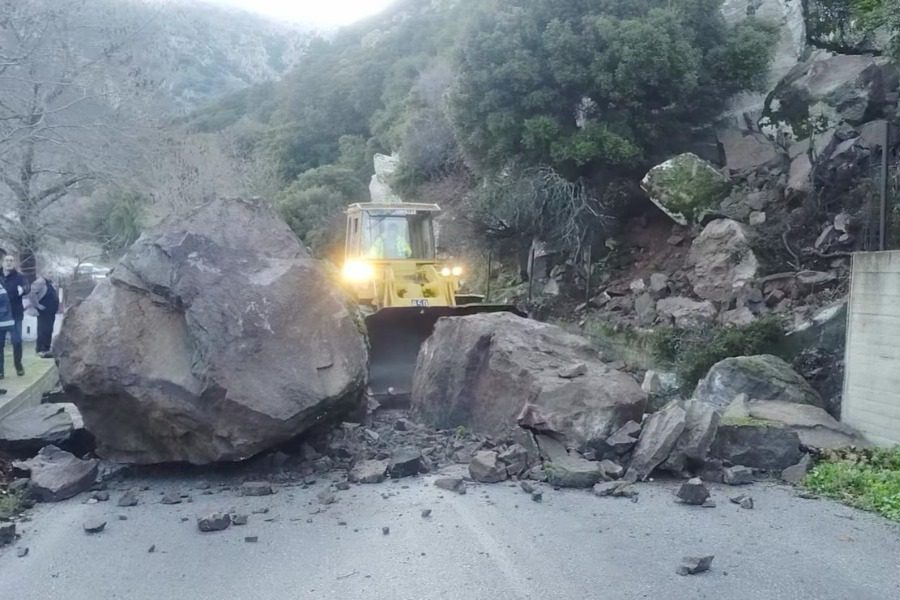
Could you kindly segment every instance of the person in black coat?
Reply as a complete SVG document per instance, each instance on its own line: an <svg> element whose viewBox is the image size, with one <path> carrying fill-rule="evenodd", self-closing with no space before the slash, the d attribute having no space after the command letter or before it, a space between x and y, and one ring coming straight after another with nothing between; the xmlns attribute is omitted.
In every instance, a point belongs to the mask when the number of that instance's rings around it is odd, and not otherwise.
<svg viewBox="0 0 900 600"><path fill-rule="evenodd" d="M43 358L51 358L51 345L55 321L59 306L59 298L55 287L50 280L44 277L39 277L32 283L28 297L30 305L37 313L37 328L36 353Z"/></svg>
<svg viewBox="0 0 900 600"><path fill-rule="evenodd" d="M27 279L16 270L16 257L10 254L3 256L2 265L2 273L0 273L0 280L7 294L14 323L10 335L13 351L14 364L17 375L21 376L25 374L22 362L22 323L24 315L23 297L29 293L30 285ZM5 332L0 339L0 352L3 352L6 337Z"/></svg>

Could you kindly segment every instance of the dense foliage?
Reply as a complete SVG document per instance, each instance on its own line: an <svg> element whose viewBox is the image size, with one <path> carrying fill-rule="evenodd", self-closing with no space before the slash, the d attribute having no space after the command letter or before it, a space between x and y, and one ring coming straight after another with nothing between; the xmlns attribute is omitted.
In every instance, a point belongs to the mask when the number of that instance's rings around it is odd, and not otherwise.
<svg viewBox="0 0 900 600"><path fill-rule="evenodd" d="M894 521L900 521L900 448L893 449L853 450L831 453L811 471L804 483L811 490L842 501L856 507L876 512Z"/></svg>
<svg viewBox="0 0 900 600"><path fill-rule="evenodd" d="M760 84L766 71L774 34L772 27L752 19L730 28L720 15L721 0L565 0L561 2L545 0L406 0L380 16L311 43L301 66L265 95L251 90L192 117L191 124L206 133L228 126L273 168L281 194L278 203L300 235L314 246L327 245L325 232L317 231L348 194L326 182L312 187L298 182L306 172L340 162L365 182L371 174L367 163L348 165L340 140L350 137L368 158L375 152L399 152L403 160L394 182L406 197L417 200L423 184L459 175L477 187L483 180L490 190L476 198L483 227L507 219L510 209L505 178L551 172L580 187L582 177L592 180L587 195L601 196L612 178L636 179L653 159L683 148L700 125L706 125L734 92ZM549 211L535 217L550 222L571 210L541 201ZM542 226L543 233L565 238L573 223L564 223L561 230ZM535 227L521 226L515 235L533 236ZM493 208L484 201L492 196L502 202Z"/></svg>

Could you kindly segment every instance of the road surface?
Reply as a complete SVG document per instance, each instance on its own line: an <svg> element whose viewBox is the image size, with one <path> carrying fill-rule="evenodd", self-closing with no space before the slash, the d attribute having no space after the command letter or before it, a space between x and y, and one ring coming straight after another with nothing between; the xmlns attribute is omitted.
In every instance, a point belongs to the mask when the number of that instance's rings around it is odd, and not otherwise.
<svg viewBox="0 0 900 600"><path fill-rule="evenodd" d="M672 482L642 484L639 502L616 498L598 498L585 491L545 491L542 504L510 484L471 485L466 496L439 490L430 476L337 491L337 503L322 507L316 497L331 481L324 477L312 485L279 485L275 496L239 497L234 479L209 475L212 488L204 493L199 476L130 479L112 486L112 501L87 505L86 495L55 505L41 505L32 512L32 521L18 525L23 534L17 545L0 550L0 597L22 600L157 600L161 598L251 600L342 599L393 600L468 599L638 599L881 600L900 597L900 528L880 518L829 501L799 499L790 488L764 482L741 489L713 486L716 509L674 504ZM231 509L250 514L249 524L214 533L199 533L195 520L199 514ZM686 578L675 574L682 555L715 554L711 572ZM122 489L144 486L141 504L131 509L115 506ZM191 494L192 502L166 506L158 501L165 490ZM83 522L97 516L109 521L104 532L92 536L81 531ZM747 511L727 501L739 492L753 495L757 508ZM26 557L17 557L19 547L30 549ZM256 543L244 542L247 536L259 537Z"/></svg>

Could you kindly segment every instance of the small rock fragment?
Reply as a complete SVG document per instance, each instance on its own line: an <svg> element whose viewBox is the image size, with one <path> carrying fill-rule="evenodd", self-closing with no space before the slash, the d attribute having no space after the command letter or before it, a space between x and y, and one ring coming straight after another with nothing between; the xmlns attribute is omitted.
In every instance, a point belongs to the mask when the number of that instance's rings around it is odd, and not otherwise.
<svg viewBox="0 0 900 600"><path fill-rule="evenodd" d="M396 479L413 476L417 474L427 472L422 457L421 453L417 448L408 447L399 449L392 454L388 470L390 477Z"/></svg>
<svg viewBox="0 0 900 600"><path fill-rule="evenodd" d="M84 522L83 525L83 529L86 533L90 534L94 534L102 532L104 530L107 523L105 520L97 519L91 519Z"/></svg>
<svg viewBox="0 0 900 600"><path fill-rule="evenodd" d="M532 495L535 491L535 486L527 481L521 481L519 485L524 492Z"/></svg>
<svg viewBox="0 0 900 600"><path fill-rule="evenodd" d="M244 514L231 514L231 523L236 526L242 526L248 524L248 515Z"/></svg>
<svg viewBox="0 0 900 600"><path fill-rule="evenodd" d="M99 502L104 502L109 500L110 496L109 492L105 490L100 490L102 491L97 491L92 494L91 497Z"/></svg>
<svg viewBox="0 0 900 600"><path fill-rule="evenodd" d="M27 556L29 552L29 548L27 547L21 547L17 549L17 557L21 558Z"/></svg>
<svg viewBox="0 0 900 600"><path fill-rule="evenodd" d="M498 461L498 453L491 451L480 451L475 453L469 465L469 473L473 480L484 483L497 483L506 480L508 476L505 466Z"/></svg>
<svg viewBox="0 0 900 600"><path fill-rule="evenodd" d="M361 484L375 484L383 482L390 463L386 460L366 460L355 463L349 474L350 481Z"/></svg>
<svg viewBox="0 0 900 600"><path fill-rule="evenodd" d="M700 478L692 478L681 485L677 493L678 499L683 503L693 505L703 505L710 495L708 490Z"/></svg>
<svg viewBox="0 0 900 600"><path fill-rule="evenodd" d="M199 530L202 532L208 532L221 531L227 529L231 524L231 518L228 513L212 513L204 517L199 518L197 522Z"/></svg>
<svg viewBox="0 0 900 600"><path fill-rule="evenodd" d="M709 570L715 556L711 555L706 556L698 557L685 557L682 559L682 563L677 570L677 574L684 576L698 574Z"/></svg>
<svg viewBox="0 0 900 600"><path fill-rule="evenodd" d="M2 546L14 543L16 536L16 527L15 523L5 523L0 525L0 546Z"/></svg>
<svg viewBox="0 0 900 600"><path fill-rule="evenodd" d="M335 484L335 488L340 491L346 491L350 489L350 483L347 481L342 481Z"/></svg>
<svg viewBox="0 0 900 600"><path fill-rule="evenodd" d="M168 505L180 504L182 501L180 494L172 492L166 492L161 499L161 503Z"/></svg>
<svg viewBox="0 0 900 600"><path fill-rule="evenodd" d="M805 454L798 463L787 468L782 471L781 478L786 482L795 485L801 484L805 479L809 471L812 467L812 460L809 454Z"/></svg>
<svg viewBox="0 0 900 600"><path fill-rule="evenodd" d="M532 501L537 503L541 503L543 498L543 493L540 491L535 491L531 493L531 497Z"/></svg>
<svg viewBox="0 0 900 600"><path fill-rule="evenodd" d="M320 504L329 505L335 503L337 499L334 493L327 489L321 491L317 494L317 498Z"/></svg>
<svg viewBox="0 0 900 600"><path fill-rule="evenodd" d="M753 469L743 466L737 465L723 469L723 483L730 485L744 485L753 483Z"/></svg>
<svg viewBox="0 0 900 600"><path fill-rule="evenodd" d="M118 507L131 507L136 506L139 502L139 498L137 494L133 491L129 490L122 495L117 502Z"/></svg>
<svg viewBox="0 0 900 600"><path fill-rule="evenodd" d="M155 553L156 549L156 548L155 544L149 547L147 552L150 553Z"/></svg>
<svg viewBox="0 0 900 600"><path fill-rule="evenodd" d="M240 491L240 495L254 497L270 495L274 493L271 484L267 482L246 482L241 485Z"/></svg>
<svg viewBox="0 0 900 600"><path fill-rule="evenodd" d="M566 367L558 371L558 377L565 379L575 379L583 376L587 374L587 364L580 362Z"/></svg>
<svg viewBox="0 0 900 600"><path fill-rule="evenodd" d="M621 465L611 460L605 459L599 462L600 468L606 477L614 479L620 479L624 473L624 469Z"/></svg>
<svg viewBox="0 0 900 600"><path fill-rule="evenodd" d="M442 478L435 480L434 485L438 488L462 494L466 494L466 486L464 480L461 478Z"/></svg>
<svg viewBox="0 0 900 600"><path fill-rule="evenodd" d="M247 543L257 543L258 541L258 536L245 536L244 540L246 544Z"/></svg>
<svg viewBox="0 0 900 600"><path fill-rule="evenodd" d="M599 497L619 497L636 498L639 493L636 487L632 484L622 481L609 482L599 483L593 486L593 494Z"/></svg>
<svg viewBox="0 0 900 600"><path fill-rule="evenodd" d="M422 509L421 514L422 518L428 518L430 517L432 513L432 509Z"/></svg>
<svg viewBox="0 0 900 600"><path fill-rule="evenodd" d="M390 528L386 526L382 527L382 534L384 535L388 535L390 532Z"/></svg>
<svg viewBox="0 0 900 600"><path fill-rule="evenodd" d="M754 509L754 502L752 497L747 496L740 501L740 507L744 509Z"/></svg>

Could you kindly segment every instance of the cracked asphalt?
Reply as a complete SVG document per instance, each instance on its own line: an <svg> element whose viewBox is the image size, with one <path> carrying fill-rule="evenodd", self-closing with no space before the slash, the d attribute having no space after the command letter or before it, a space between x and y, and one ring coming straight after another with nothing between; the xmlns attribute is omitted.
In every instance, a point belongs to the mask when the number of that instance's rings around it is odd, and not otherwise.
<svg viewBox="0 0 900 600"><path fill-rule="evenodd" d="M22 539L0 551L0 596L19 600L206 599L294 600L298 598L392 600L457 599L637 599L882 600L900 597L900 527L881 518L828 501L799 499L790 487L762 482L746 487L711 486L716 508L687 507L674 502L675 481L641 484L638 503L623 498L598 498L585 491L545 489L543 503L537 503L513 484L471 485L464 496L433 487L434 475L336 491L337 503L321 506L316 496L338 476L323 477L310 486L279 484L275 496L239 497L236 479L192 476L139 477L111 485L111 501L89 504L87 493L56 505L39 505L19 527ZM248 524L213 533L199 533L195 519L201 514L232 509L250 515ZM683 555L716 555L710 572L685 578L674 573ZM125 488L144 487L138 507L120 509L115 502ZM84 521L98 517L108 521L105 531L90 536L81 529ZM159 503L163 492L187 493L192 501L170 506ZM749 511L727 501L741 492L753 495L756 508ZM201 481L212 482L210 491L200 489ZM16 556L20 547L28 547L27 557Z"/></svg>

